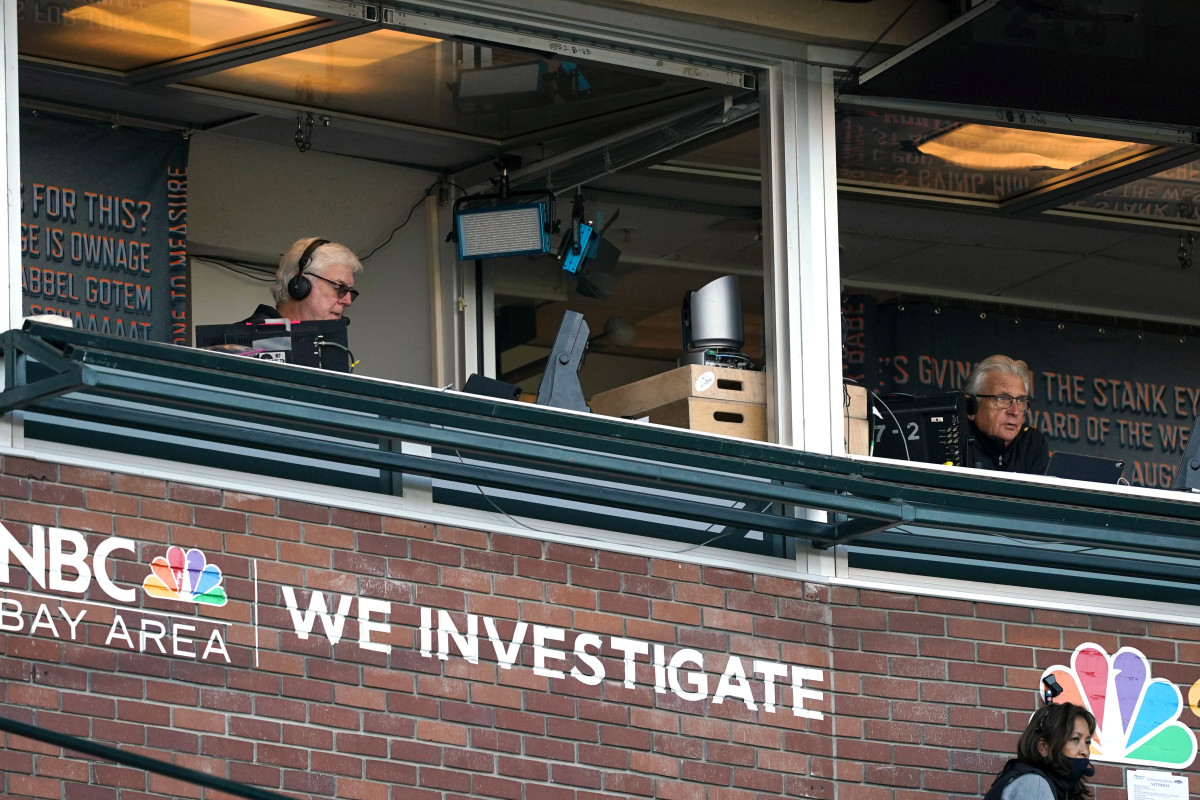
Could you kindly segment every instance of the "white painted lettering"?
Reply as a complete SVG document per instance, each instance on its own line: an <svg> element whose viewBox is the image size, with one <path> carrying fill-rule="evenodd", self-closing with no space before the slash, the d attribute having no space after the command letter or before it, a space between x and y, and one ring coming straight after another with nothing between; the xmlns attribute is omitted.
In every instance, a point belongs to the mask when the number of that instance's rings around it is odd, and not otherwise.
<svg viewBox="0 0 1200 800"><path fill-rule="evenodd" d="M776 685L774 681L778 678L783 678L787 676L789 671L787 666L773 662L754 660L753 665L755 672L763 676L764 688L764 695L763 706L765 711L775 713Z"/></svg>
<svg viewBox="0 0 1200 800"><path fill-rule="evenodd" d="M147 643L152 640L157 646L160 654L166 654L166 648L162 641L166 634L166 626L162 623L153 619L143 618L139 638L139 652L145 653L147 649Z"/></svg>
<svg viewBox="0 0 1200 800"><path fill-rule="evenodd" d="M708 685L707 676L703 673L704 667L703 654L694 649L686 648L678 651L673 655L668 664L667 669L668 682L673 692L683 700L692 701L702 701L708 696ZM694 691L687 691L680 683L679 670L685 664L693 664L698 672L689 673L687 677Z"/></svg>
<svg viewBox="0 0 1200 800"><path fill-rule="evenodd" d="M438 610L438 657L442 660L447 660L449 656L449 640L453 640L460 653L470 664L478 664L478 616L471 614L467 614L466 621L466 634L460 633L455 625L449 612L442 610Z"/></svg>
<svg viewBox="0 0 1200 800"><path fill-rule="evenodd" d="M391 650L391 645L386 643L374 642L370 638L372 633L386 634L390 632L391 627L388 623L371 621L370 617L372 613L380 615L386 619L390 613L391 602L379 599L358 597L359 637L359 646L364 649L388 654Z"/></svg>
<svg viewBox="0 0 1200 800"><path fill-rule="evenodd" d="M808 699L818 701L823 698L823 692L803 688L804 681L817 682L823 681L823 671L818 669L792 666L792 698L794 715L810 719L820 720L824 718L822 712L804 708L804 700Z"/></svg>
<svg viewBox="0 0 1200 800"><path fill-rule="evenodd" d="M603 663L587 649L594 648L597 653L600 649L602 641L599 635L588 633L582 633L577 636L574 646L574 653L577 660L592 670L589 675L579 670L578 666L573 667L570 674L575 678L586 685L593 686L598 685L606 678Z"/></svg>
<svg viewBox="0 0 1200 800"><path fill-rule="evenodd" d="M58 632L53 622L49 609L45 604L40 604L28 631L31 635L35 633L40 629L46 629L54 638L58 638Z"/></svg>
<svg viewBox="0 0 1200 800"><path fill-rule="evenodd" d="M512 639L508 646L506 647L496 627L495 621L489 617L483 617L485 630L492 645L499 665L503 669L510 669L515 664L518 657L520 647L523 643L528 627L528 622L517 622L514 627Z"/></svg>
<svg viewBox="0 0 1200 800"><path fill-rule="evenodd" d="M623 653L624 667L624 679L623 684L625 688L634 688L636 671L634 657L636 655L648 655L650 646L645 642L617 637L611 637L610 644L613 648Z"/></svg>
<svg viewBox="0 0 1200 800"><path fill-rule="evenodd" d="M341 639L346 617L353 599L350 595L337 598L339 605L337 613L331 616L327 610L323 593L318 591L313 591L309 603L309 608L302 614L300 613L293 588L288 586L282 586L282 593L292 619L294 629L299 639L304 640L308 639L317 619L321 620L326 637L331 645L336 645Z"/></svg>
<svg viewBox="0 0 1200 800"><path fill-rule="evenodd" d="M731 656L720 679L712 701L715 705L723 702L725 698L731 696L741 698L749 710L756 710L757 706L754 701L752 690L746 678L746 674L740 658Z"/></svg>
<svg viewBox="0 0 1200 800"><path fill-rule="evenodd" d="M533 671L535 675L553 678L561 678L565 676L564 672L546 668L546 659L561 660L565 658L565 651L545 647L547 641L561 642L565 640L565 633L564 629L534 624L533 629L534 661Z"/></svg>
<svg viewBox="0 0 1200 800"><path fill-rule="evenodd" d="M194 659L196 656L194 649L182 649L181 645L189 645L194 644L194 640L181 636L181 630L190 633L195 632L195 626L178 624L172 625L172 650L174 655L189 657Z"/></svg>

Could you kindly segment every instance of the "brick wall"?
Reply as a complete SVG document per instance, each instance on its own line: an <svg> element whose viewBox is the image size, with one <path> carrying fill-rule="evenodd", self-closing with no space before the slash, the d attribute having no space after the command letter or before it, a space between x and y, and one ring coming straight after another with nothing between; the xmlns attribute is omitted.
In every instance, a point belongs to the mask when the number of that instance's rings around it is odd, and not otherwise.
<svg viewBox="0 0 1200 800"><path fill-rule="evenodd" d="M85 532L91 550L113 535L137 542L136 552L114 552L116 585L136 589L169 546L198 549L223 570L228 604L208 607L148 597L139 589L133 604L114 603L93 581L85 605L59 600L70 593L34 586L26 570L12 562L0 632L0 714L296 796L352 798L570 800L610 797L725 800L795 797L848 800L914 800L981 795L1010 752L1034 704L1033 690L1044 667L1068 663L1075 645L1092 641L1112 653L1127 645L1145 652L1154 673L1188 690L1200 676L1200 628L846 588L689 564L662 557L628 555L10 457L0 473L0 519L17 540L28 545L37 526ZM91 761L18 737L5 735L0 757L3 797L80 798L200 797L196 788L120 766ZM436 625L442 610L458 631L487 617L501 641L561 630L546 646L569 653L582 635L603 639L601 684L543 674L582 664L569 658L545 660L525 645L507 670L486 642L472 664L455 645L439 660L436 631L426 637L435 654L422 655L422 609ZM792 714L793 692L781 677L774 712L766 711L763 681L752 679L754 711L735 692L717 704L718 679L733 659L822 670L822 679L805 685L823 694L803 704L824 714L821 720ZM709 682L706 701L687 700L668 687L649 654L633 656L629 676L613 638L701 653ZM330 613L342 598L354 598L335 645L314 615L309 638L298 636L287 589L302 616L319 592ZM1123 797L1123 767L1099 766L1097 800ZM384 609L390 629L363 630L355 605L365 601ZM182 627L177 635L143 636L143 619ZM224 651L202 656L214 630L222 631ZM1187 708L1179 720L1194 729L1197 717Z"/></svg>

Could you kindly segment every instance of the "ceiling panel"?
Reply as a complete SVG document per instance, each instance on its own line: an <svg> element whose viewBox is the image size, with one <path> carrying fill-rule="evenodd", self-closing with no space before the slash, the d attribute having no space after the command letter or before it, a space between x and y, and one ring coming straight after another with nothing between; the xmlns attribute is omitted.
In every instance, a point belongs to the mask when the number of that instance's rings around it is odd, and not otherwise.
<svg viewBox="0 0 1200 800"><path fill-rule="evenodd" d="M721 97L718 90L667 75L652 75L495 48L483 48L386 29L379 30L205 75L183 83L231 94L324 109L336 114L344 114L497 139L510 139L640 108L647 119L656 115L655 104L686 95Z"/></svg>
<svg viewBox="0 0 1200 800"><path fill-rule="evenodd" d="M1189 0L985 0L972 11L876 70L865 73L860 84L848 91L862 95L1083 116L1200 129L1200 106L1194 100L1200 87L1194 67L1195 32L1200 29L1200 3Z"/></svg>
<svg viewBox="0 0 1200 800"><path fill-rule="evenodd" d="M216 49L318 24L322 20L308 15L224 0L59 0L53 3L26 3L17 23L20 54L85 66L126 71L199 54Z"/></svg>

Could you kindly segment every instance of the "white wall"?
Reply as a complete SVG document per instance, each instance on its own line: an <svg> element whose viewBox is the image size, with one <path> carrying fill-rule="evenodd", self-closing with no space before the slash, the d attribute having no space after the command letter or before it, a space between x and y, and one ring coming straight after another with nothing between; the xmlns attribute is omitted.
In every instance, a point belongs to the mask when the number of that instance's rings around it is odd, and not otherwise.
<svg viewBox="0 0 1200 800"><path fill-rule="evenodd" d="M244 260L274 264L294 240L317 235L344 244L361 257L382 242L438 177L434 174L362 160L208 134L196 134L191 140L189 159L189 247L192 254L219 253ZM351 307L350 347L359 363L356 374L430 385L432 373L430 309L424 209L419 205L408 224L388 244L367 260L356 284L363 294ZM258 303L272 304L268 284L242 277L229 270L192 258L192 324L228 323L247 317Z"/></svg>

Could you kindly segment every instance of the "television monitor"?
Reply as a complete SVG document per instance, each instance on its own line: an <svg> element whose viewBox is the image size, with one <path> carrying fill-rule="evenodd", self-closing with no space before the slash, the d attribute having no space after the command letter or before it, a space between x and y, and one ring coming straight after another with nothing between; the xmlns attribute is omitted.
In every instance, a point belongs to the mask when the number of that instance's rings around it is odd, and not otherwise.
<svg viewBox="0 0 1200 800"><path fill-rule="evenodd" d="M1200 417L1197 417L1190 435L1186 449L1177 468L1171 485L1171 489L1197 492L1200 491Z"/></svg>
<svg viewBox="0 0 1200 800"><path fill-rule="evenodd" d="M351 361L347 333L348 320L344 319L295 322L277 320L196 326L196 347L229 352L244 356L341 372L351 372Z"/></svg>
<svg viewBox="0 0 1200 800"><path fill-rule="evenodd" d="M965 399L960 392L928 396L892 395L881 398L875 394L871 394L869 414L871 430L872 455L895 459L960 466L968 465L970 438L965 409Z"/></svg>

